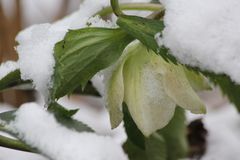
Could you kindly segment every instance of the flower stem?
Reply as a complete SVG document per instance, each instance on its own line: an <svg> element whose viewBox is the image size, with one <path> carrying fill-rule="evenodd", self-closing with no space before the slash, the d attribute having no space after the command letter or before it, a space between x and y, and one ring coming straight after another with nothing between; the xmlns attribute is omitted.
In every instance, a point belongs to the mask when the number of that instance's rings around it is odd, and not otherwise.
<svg viewBox="0 0 240 160"><path fill-rule="evenodd" d="M17 140L5 137L1 135L0 136L0 146L3 147L13 149L22 151L31 152L35 153L35 151L34 151L29 147L23 143Z"/></svg>
<svg viewBox="0 0 240 160"><path fill-rule="evenodd" d="M160 11L164 10L164 8L161 4L149 3L122 3L124 4L119 4L119 9L121 12L122 13L121 9L122 10L132 10L149 11ZM105 16L114 12L116 14L113 10L111 6L110 6L103 8L103 9L95 14L95 15L104 16Z"/></svg>
<svg viewBox="0 0 240 160"><path fill-rule="evenodd" d="M118 0L110 0L112 9L115 15L118 16L123 15L123 13L120 8L119 5L119 4Z"/></svg>

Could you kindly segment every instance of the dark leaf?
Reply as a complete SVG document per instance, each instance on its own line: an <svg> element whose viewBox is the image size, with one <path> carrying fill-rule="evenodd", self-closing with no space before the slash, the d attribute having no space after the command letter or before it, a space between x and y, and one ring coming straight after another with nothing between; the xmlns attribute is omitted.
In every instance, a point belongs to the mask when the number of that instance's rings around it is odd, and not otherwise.
<svg viewBox="0 0 240 160"><path fill-rule="evenodd" d="M141 131L138 128L132 118L130 114L126 105L125 103L123 107L124 119L123 117L126 132L128 136L129 141L130 141L135 145L142 149L145 149L145 138Z"/></svg>
<svg viewBox="0 0 240 160"><path fill-rule="evenodd" d="M163 47L160 48L157 43L155 37L156 34L162 32L162 31L164 28L164 26L163 21L150 19L134 16L129 16L123 15L119 17L117 21L117 24L129 34L140 41L146 46L150 49L154 51L156 53L160 55L167 61L169 60L175 63L176 63L176 59L171 55L169 53L167 48Z"/></svg>
<svg viewBox="0 0 240 160"><path fill-rule="evenodd" d="M149 160L147 156L146 151L140 148L134 144L128 139L126 143L125 143L123 147L125 152L128 154L129 160Z"/></svg>
<svg viewBox="0 0 240 160"><path fill-rule="evenodd" d="M88 132L93 132L93 130L86 125L79 121L72 118L72 116L79 110L68 110L66 109L62 106L55 102L51 104L50 104L48 108L49 111L54 114L58 122L70 129L73 129L79 132L87 131Z"/></svg>

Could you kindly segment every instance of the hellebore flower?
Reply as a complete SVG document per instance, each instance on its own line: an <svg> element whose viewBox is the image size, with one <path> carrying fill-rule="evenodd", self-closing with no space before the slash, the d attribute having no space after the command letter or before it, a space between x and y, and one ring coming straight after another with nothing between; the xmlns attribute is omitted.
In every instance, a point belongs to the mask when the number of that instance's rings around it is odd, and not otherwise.
<svg viewBox="0 0 240 160"><path fill-rule="evenodd" d="M117 127L121 122L123 118L122 107L122 103L125 102L132 117L138 127L146 137L148 136L157 130L162 128L167 125L173 116L177 105L191 111L192 113L201 114L206 112L205 106L195 92L186 76L183 66L170 63L167 62L150 50L148 50L145 46L138 42L134 42L127 47L119 61L111 68L111 72L106 79L107 81L105 97L106 105L109 111L112 128ZM192 77L191 73L187 74Z"/></svg>

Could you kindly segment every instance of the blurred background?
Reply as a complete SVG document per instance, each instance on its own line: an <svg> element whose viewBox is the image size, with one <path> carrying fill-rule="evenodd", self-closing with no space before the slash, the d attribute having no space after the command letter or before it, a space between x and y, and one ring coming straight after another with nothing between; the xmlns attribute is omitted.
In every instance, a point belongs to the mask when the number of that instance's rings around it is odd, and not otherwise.
<svg viewBox="0 0 240 160"><path fill-rule="evenodd" d="M34 24L45 23L50 23L58 20L70 13L78 9L80 4L82 0L0 0L0 63L9 60L18 60L17 55L14 46L16 45L15 38L18 32L23 29ZM2 102L7 103L13 106L18 106L25 102L34 101L34 91L9 90L2 93L0 93L0 103Z"/></svg>

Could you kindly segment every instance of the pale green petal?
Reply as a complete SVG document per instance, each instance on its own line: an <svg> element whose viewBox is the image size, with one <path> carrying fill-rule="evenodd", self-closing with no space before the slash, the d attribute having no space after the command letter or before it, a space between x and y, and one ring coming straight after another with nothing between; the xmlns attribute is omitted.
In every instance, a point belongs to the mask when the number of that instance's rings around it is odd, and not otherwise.
<svg viewBox="0 0 240 160"><path fill-rule="evenodd" d="M106 106L109 112L111 125L112 128L116 128L122 121L123 120L122 105L124 97L124 92L123 73L123 67L128 56L131 54L132 47L130 44L130 47L127 47L124 52L123 54L116 64L106 70L105 71L105 76L106 86L105 100Z"/></svg>
<svg viewBox="0 0 240 160"><path fill-rule="evenodd" d="M108 108L110 117L110 120L112 128L116 128L121 122L123 118L122 108L122 104L124 96L124 91L123 76L122 71L123 65L120 65L113 71L111 76L108 82L105 97L106 107Z"/></svg>
<svg viewBox="0 0 240 160"><path fill-rule="evenodd" d="M160 69L159 68L162 64L158 59L159 56L152 52L148 52L148 50L143 46L139 44L136 48L132 54L127 60L124 66L124 71L123 69L124 77L124 87L125 93L124 100L128 106L129 111L133 119L138 127L142 132L146 136L148 136L157 130L162 128L167 125L172 118L174 114L176 104L168 97L164 91L162 80L162 75L164 71L164 68Z"/></svg>
<svg viewBox="0 0 240 160"><path fill-rule="evenodd" d="M165 90L168 96L169 96L174 100L176 104L186 109L191 111L193 113L199 114L206 113L206 109L205 106L198 96L192 88L184 72L183 67L179 65L169 64L168 70L165 74L163 79L164 85Z"/></svg>
<svg viewBox="0 0 240 160"><path fill-rule="evenodd" d="M197 73L193 71L186 68L184 68L185 74L190 83L190 84L195 91L211 90L212 88L209 82L206 77L204 77L201 73Z"/></svg>

